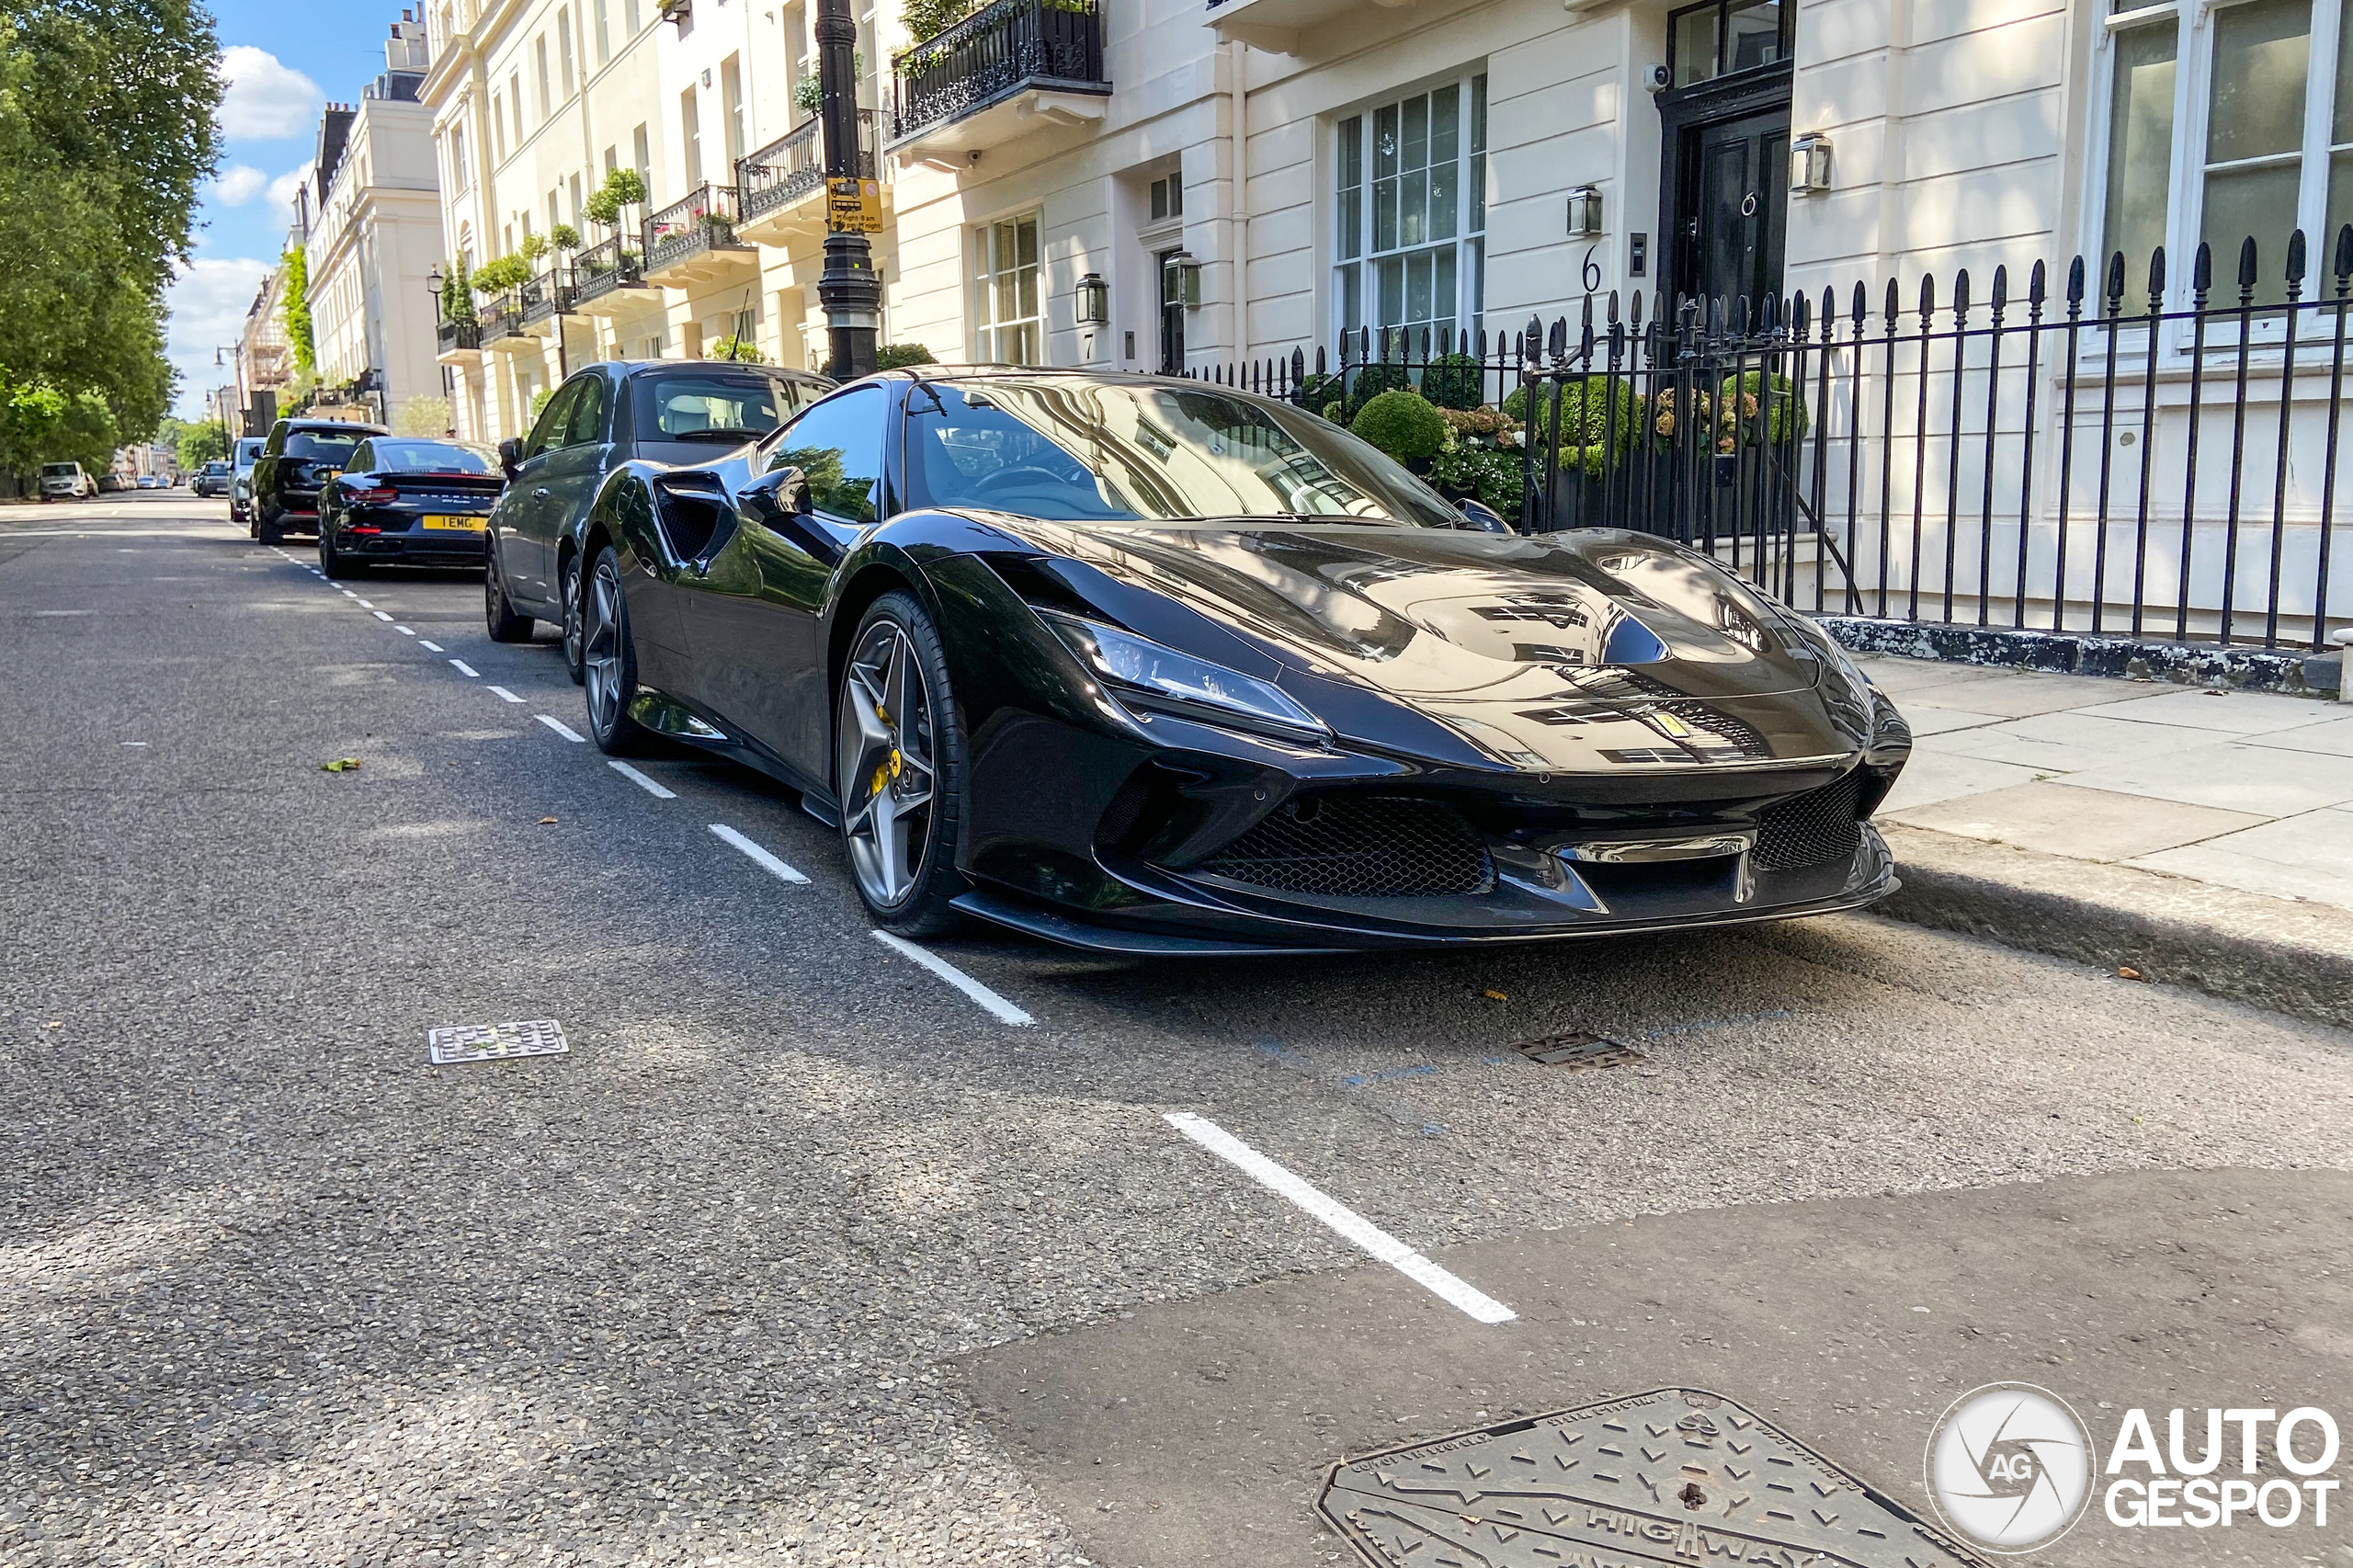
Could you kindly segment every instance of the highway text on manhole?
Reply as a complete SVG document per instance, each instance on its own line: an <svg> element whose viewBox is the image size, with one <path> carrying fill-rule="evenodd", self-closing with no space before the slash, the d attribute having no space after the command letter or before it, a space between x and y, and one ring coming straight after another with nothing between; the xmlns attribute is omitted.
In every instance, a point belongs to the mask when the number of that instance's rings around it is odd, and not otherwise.
<svg viewBox="0 0 2353 1568"><path fill-rule="evenodd" d="M1987 1561L1748 1410L1711 1392L1669 1388L1434 1439L1339 1463L1328 1472L1317 1510L1367 1564L1393 1568L1457 1562L1492 1568L1669 1568L1690 1564L1842 1564L1856 1568L1987 1568Z"/></svg>
<svg viewBox="0 0 2353 1568"><path fill-rule="evenodd" d="M569 1052L568 1042L557 1020L543 1019L494 1024L439 1027L427 1030L428 1061L435 1065L457 1064Z"/></svg>

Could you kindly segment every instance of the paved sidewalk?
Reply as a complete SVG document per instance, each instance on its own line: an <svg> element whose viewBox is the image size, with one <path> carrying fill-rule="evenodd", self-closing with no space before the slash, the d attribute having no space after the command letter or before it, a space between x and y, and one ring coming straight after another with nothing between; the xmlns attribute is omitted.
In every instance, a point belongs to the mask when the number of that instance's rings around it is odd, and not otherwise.
<svg viewBox="0 0 2353 1568"><path fill-rule="evenodd" d="M2353 705L2262 693L2211 693L2199 689L1878 656L1859 661L1911 722L1916 739L1913 761L1880 814L1882 820L2070 859L2118 864L2230 889L2353 911Z"/></svg>

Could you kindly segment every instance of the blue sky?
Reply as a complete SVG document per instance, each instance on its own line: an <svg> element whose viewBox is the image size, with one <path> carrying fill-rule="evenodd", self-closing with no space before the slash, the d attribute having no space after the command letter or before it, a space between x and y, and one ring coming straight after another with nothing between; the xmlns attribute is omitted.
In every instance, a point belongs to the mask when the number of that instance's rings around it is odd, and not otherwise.
<svg viewBox="0 0 2353 1568"><path fill-rule="evenodd" d="M202 193L192 264L172 289L168 353L181 372L177 413L199 418L210 390L233 379L233 370L214 369L215 349L236 342L253 296L283 244L290 213L291 192L311 165L321 109L326 101L352 102L384 67L383 43L404 6L370 0L212 0L230 86L221 112L223 153L220 173Z"/></svg>

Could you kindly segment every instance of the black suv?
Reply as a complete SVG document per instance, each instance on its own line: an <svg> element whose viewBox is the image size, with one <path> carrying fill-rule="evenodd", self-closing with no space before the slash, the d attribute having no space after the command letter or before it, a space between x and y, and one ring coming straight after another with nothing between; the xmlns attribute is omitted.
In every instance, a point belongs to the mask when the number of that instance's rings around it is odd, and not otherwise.
<svg viewBox="0 0 2353 1568"><path fill-rule="evenodd" d="M276 423L255 466L251 481L250 534L265 543L279 543L290 528L316 532L320 491L344 469L358 443L370 437L390 435L384 427L324 419L281 419Z"/></svg>
<svg viewBox="0 0 2353 1568"><path fill-rule="evenodd" d="M562 626L566 663L574 681L583 679L579 547L585 521L608 477L631 460L699 468L743 464L742 449L777 427L834 386L822 377L751 363L718 360L597 363L574 374L551 398L529 437L501 442L500 454L510 482L491 515L485 574L486 618L492 640L516 642L529 638L535 619Z"/></svg>

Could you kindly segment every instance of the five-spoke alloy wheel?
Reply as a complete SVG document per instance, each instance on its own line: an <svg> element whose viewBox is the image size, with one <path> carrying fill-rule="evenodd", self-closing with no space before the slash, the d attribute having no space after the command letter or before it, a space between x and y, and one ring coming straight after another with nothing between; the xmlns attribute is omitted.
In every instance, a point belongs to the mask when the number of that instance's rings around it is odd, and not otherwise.
<svg viewBox="0 0 2353 1568"><path fill-rule="evenodd" d="M642 746L647 733L628 712L636 690L636 664L616 551L608 547L600 553L587 582L583 610L584 683L588 720L596 744L608 756L634 755Z"/></svg>
<svg viewBox="0 0 2353 1568"><path fill-rule="evenodd" d="M858 627L842 678L838 705L837 778L845 846L860 895L883 927L905 936L935 935L957 922L949 902L964 887L954 865L963 741L949 699L946 665L939 641L921 606L908 594L892 592L876 602Z"/></svg>

